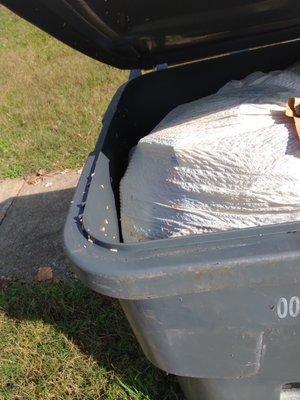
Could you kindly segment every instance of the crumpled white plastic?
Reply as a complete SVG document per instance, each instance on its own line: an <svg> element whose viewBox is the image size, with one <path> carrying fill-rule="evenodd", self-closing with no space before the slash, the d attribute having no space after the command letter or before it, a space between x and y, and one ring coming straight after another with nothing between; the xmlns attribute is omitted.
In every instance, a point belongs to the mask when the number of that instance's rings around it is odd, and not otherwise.
<svg viewBox="0 0 300 400"><path fill-rule="evenodd" d="M239 81L230 81L215 94L177 107L169 113L149 135L141 139L132 152L128 168L121 182L120 188L122 233L125 242L133 242L185 235L220 231L299 220L300 214L300 144L296 137L293 119L285 116L285 104L289 97L300 96L300 65L284 71L275 71L267 74L256 72Z"/></svg>

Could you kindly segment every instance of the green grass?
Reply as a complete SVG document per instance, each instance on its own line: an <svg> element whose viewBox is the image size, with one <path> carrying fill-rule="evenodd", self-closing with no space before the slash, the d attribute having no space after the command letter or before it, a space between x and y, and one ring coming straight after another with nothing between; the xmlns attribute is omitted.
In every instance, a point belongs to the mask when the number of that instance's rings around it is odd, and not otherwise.
<svg viewBox="0 0 300 400"><path fill-rule="evenodd" d="M40 168L48 170L59 170L67 168L76 168L82 165L88 153L92 149L99 132L101 118L116 88L127 79L128 72L117 70L90 59L61 43L18 17L0 5L0 178L25 176L34 173Z"/></svg>
<svg viewBox="0 0 300 400"><path fill-rule="evenodd" d="M26 284L16 283L3 290L0 296L0 400L59 400L63 399L78 400L179 400L179 390L174 379L168 376L150 365L141 352L117 301L97 295L77 282L61 282L50 285L46 284Z"/></svg>

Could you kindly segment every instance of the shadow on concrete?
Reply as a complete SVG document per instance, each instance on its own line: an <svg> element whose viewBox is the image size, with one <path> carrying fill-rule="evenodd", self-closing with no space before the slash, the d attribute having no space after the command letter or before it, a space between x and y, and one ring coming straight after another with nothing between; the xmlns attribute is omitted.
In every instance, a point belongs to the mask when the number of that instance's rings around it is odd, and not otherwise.
<svg viewBox="0 0 300 400"><path fill-rule="evenodd" d="M54 272L54 276L60 279L68 278L73 275L69 268L64 254L62 236L65 221L74 192L74 187L62 190L44 192L30 195L18 196L14 198L4 217L0 226L0 277L30 281L34 278L38 268L48 266L52 268Z"/></svg>

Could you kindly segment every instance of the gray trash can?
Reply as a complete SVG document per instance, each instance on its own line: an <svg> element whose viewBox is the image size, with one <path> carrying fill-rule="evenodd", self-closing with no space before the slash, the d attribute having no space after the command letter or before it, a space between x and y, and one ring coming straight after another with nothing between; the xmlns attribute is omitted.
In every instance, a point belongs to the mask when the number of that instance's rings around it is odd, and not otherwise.
<svg viewBox="0 0 300 400"><path fill-rule="evenodd" d="M175 106L212 93L231 79L239 79L254 71L267 71L284 68L300 59L300 5L291 1L248 2L215 0L212 4L200 1L174 2L120 2L62 1L28 0L25 5L18 1L4 0L11 9L77 49L97 59L122 68L135 69L130 80L117 91L106 113L98 143L88 158L80 179L65 227L64 238L66 252L81 280L94 290L105 295L118 298L141 346L148 359L159 368L178 377L187 400L275 400L296 397L300 379L300 222L203 235L199 235L131 244L122 243L119 216L119 182L126 168L129 150L161 120ZM165 63L152 72L141 76L138 70Z"/></svg>

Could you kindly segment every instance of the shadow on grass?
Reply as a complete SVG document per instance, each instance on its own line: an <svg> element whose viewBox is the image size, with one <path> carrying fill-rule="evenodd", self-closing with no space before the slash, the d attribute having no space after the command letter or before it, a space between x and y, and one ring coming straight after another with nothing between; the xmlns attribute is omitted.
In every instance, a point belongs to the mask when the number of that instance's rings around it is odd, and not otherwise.
<svg viewBox="0 0 300 400"><path fill-rule="evenodd" d="M79 347L84 353L93 357L101 367L113 374L114 378L120 384L131 399L135 398L157 400L177 400L182 399L179 388L174 377L169 376L153 367L145 358L130 328L118 302L95 293L85 287L79 282L68 281L51 284L29 284L15 283L3 289L0 298L0 307L8 317L19 323L25 320L38 320L52 325L58 330L63 333ZM136 397L130 393L140 393Z"/></svg>

